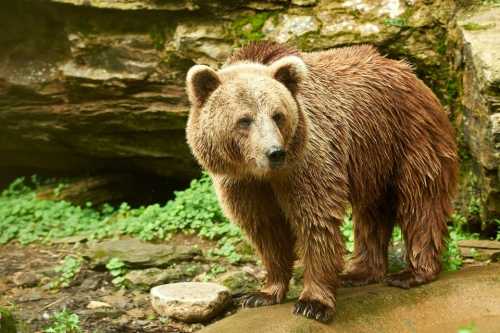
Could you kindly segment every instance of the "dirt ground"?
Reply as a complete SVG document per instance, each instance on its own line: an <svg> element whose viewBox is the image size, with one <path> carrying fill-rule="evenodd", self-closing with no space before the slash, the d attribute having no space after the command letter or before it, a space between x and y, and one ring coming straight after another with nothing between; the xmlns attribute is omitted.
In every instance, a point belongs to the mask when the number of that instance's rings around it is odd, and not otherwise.
<svg viewBox="0 0 500 333"><path fill-rule="evenodd" d="M202 328L202 324L185 324L157 316L151 307L148 293L143 291L119 289L111 283L111 275L105 271L97 271L90 269L88 263L84 263L80 271L69 287L60 289L50 289L49 284L57 276L53 269L68 255L81 255L85 245L55 245L51 246L37 245L22 246L15 244L0 246L0 306L11 310L18 321L22 322L25 331L30 333L41 332L47 327L53 314L66 308L80 316L80 324L84 332L100 333L117 332L145 332L149 333L172 332L192 332ZM104 302L112 306L93 309L87 308L91 301ZM232 307L214 321L230 314L236 310Z"/></svg>

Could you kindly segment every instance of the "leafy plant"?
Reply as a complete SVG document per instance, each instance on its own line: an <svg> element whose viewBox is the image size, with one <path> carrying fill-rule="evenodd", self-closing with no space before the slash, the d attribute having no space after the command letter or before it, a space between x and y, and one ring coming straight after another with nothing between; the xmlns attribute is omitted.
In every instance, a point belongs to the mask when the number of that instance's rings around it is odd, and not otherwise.
<svg viewBox="0 0 500 333"><path fill-rule="evenodd" d="M65 288L69 286L76 276L81 269L81 265L82 263L80 259L70 256L65 256L63 263L55 268L55 272L59 273L59 275L50 285L51 288Z"/></svg>
<svg viewBox="0 0 500 333"><path fill-rule="evenodd" d="M106 263L106 267L109 271L113 278L112 283L117 286L120 287L124 287L125 285L125 278L124 276L127 272L126 264L124 262L117 258L111 258L107 264Z"/></svg>
<svg viewBox="0 0 500 333"><path fill-rule="evenodd" d="M83 207L76 206L64 201L37 200L35 189L23 178L17 179L4 191L0 194L0 245L15 239L22 244L28 244L36 241L47 242L56 239L76 235L83 235L91 239L99 239L122 235L130 235L146 240L167 239L176 233L196 234L202 237L217 241L218 247L212 254L227 257L234 263L242 258L236 251L236 245L244 240L239 229L225 218L220 208L210 179L206 173L199 179L193 180L190 187L183 191L175 192L175 198L164 205L156 204L133 209L125 202L116 209L107 204L95 209L90 204Z"/></svg>
<svg viewBox="0 0 500 333"><path fill-rule="evenodd" d="M206 282L213 280L219 275L227 271L227 269L223 266L216 264L212 266L203 279Z"/></svg>
<svg viewBox="0 0 500 333"><path fill-rule="evenodd" d="M44 333L79 333L83 332L80 326L80 320L77 314L75 314L65 309L59 312L58 312L53 315L52 322L50 326L44 329Z"/></svg>

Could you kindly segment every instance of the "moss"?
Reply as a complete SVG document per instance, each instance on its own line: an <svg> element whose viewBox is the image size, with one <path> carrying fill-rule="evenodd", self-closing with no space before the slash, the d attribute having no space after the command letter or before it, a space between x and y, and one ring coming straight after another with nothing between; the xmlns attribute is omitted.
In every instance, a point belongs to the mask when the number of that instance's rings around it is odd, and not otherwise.
<svg viewBox="0 0 500 333"><path fill-rule="evenodd" d="M17 332L15 319L14 318L8 309L0 308L0 332L5 333L15 333Z"/></svg>
<svg viewBox="0 0 500 333"><path fill-rule="evenodd" d="M480 24L472 22L468 22L470 23L467 23L462 26L465 30L469 31L473 31L486 30L495 27L496 25L495 23L487 24Z"/></svg>
<svg viewBox="0 0 500 333"><path fill-rule="evenodd" d="M164 49L165 44L166 40L165 33L161 27L157 25L154 25L152 29L151 29L149 33L150 37L153 42L155 49L160 50Z"/></svg>
<svg viewBox="0 0 500 333"><path fill-rule="evenodd" d="M252 16L244 16L237 19L233 23L231 28L236 36L242 39L249 41L254 41L263 39L265 35L262 31L262 28L267 20L272 16L273 16L274 12L263 12Z"/></svg>
<svg viewBox="0 0 500 333"><path fill-rule="evenodd" d="M404 18L400 17L398 18L394 18L386 19L383 21L384 25L390 26L403 27L407 27L408 25L407 20Z"/></svg>

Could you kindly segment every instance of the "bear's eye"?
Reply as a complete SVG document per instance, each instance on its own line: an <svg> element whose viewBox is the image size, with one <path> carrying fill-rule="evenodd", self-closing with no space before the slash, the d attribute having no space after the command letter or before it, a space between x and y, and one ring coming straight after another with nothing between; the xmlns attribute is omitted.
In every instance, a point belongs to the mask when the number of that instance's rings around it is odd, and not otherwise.
<svg viewBox="0 0 500 333"><path fill-rule="evenodd" d="M275 113L272 118L274 121L278 126L282 124L284 120L284 114L280 112L276 113Z"/></svg>
<svg viewBox="0 0 500 333"><path fill-rule="evenodd" d="M249 117L243 117L238 120L237 125L240 128L245 129L249 128L252 123L253 120Z"/></svg>

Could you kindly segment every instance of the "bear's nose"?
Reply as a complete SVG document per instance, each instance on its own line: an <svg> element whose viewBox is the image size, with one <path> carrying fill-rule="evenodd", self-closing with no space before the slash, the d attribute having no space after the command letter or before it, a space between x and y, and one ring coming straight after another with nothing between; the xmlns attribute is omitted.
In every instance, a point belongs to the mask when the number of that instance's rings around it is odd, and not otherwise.
<svg viewBox="0 0 500 333"><path fill-rule="evenodd" d="M267 151L267 156L272 165L273 166L277 166L283 163L284 159L285 159L286 153L281 147L273 147Z"/></svg>

